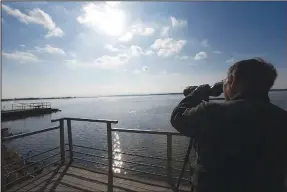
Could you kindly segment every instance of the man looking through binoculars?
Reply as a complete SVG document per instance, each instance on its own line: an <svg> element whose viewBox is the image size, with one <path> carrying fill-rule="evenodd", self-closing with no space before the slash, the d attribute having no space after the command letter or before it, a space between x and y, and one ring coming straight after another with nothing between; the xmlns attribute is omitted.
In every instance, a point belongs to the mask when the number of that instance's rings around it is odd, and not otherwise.
<svg viewBox="0 0 287 192"><path fill-rule="evenodd" d="M198 141L197 144L199 148L197 151L200 162L201 171L193 172L197 178L192 184L196 192L269 192L282 192L286 190L284 185L287 167L286 161L287 147L287 112L271 103L269 99L268 94L277 76L277 72L273 65L259 58L238 61L229 68L226 79L216 84L212 87L208 85L194 86L189 87L184 90L185 97L173 111L171 117L171 123L173 127L184 135L194 138ZM210 96L218 96L223 93L226 101L221 103L208 102Z"/></svg>

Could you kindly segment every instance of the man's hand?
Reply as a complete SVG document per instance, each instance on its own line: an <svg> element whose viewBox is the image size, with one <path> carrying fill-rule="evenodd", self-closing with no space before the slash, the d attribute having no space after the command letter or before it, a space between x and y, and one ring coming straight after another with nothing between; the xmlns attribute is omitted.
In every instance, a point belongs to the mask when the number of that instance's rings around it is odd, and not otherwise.
<svg viewBox="0 0 287 192"><path fill-rule="evenodd" d="M207 84L203 84L205 85L195 86L190 86L186 88L185 88L183 92L184 96L188 96L190 94L195 95L193 96L199 99L199 100L203 100L208 101L209 99L210 94L211 90L210 86Z"/></svg>
<svg viewBox="0 0 287 192"><path fill-rule="evenodd" d="M207 84L203 84L205 85L201 85L195 89L193 93L194 93L194 96L200 99L205 101L209 101L210 90L211 90L210 86Z"/></svg>
<svg viewBox="0 0 287 192"><path fill-rule="evenodd" d="M187 96L188 95L198 87L199 86L189 86L185 88L183 92L184 96Z"/></svg>
<svg viewBox="0 0 287 192"><path fill-rule="evenodd" d="M218 82L213 85L210 92L210 96L218 97L219 96L223 93L223 81L219 82Z"/></svg>

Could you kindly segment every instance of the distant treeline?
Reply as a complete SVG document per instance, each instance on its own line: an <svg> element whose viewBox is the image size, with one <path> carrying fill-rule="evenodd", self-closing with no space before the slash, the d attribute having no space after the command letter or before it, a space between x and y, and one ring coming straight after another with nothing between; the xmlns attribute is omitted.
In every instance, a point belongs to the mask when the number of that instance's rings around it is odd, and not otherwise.
<svg viewBox="0 0 287 192"><path fill-rule="evenodd" d="M40 98L22 98L6 99L1 99L1 101L8 101L25 100L37 100L54 99L65 99L82 98L88 98L105 97L109 97L126 96L140 96L157 95L175 95L184 94L182 93L156 93L154 94L138 94L122 95L115 95L103 96L87 97L56 97ZM274 89L270 90L271 92L286 91L287 91L287 89Z"/></svg>
<svg viewBox="0 0 287 192"><path fill-rule="evenodd" d="M273 89L270 91L287 91L287 89Z"/></svg>
<svg viewBox="0 0 287 192"><path fill-rule="evenodd" d="M75 97L54 97L40 98L34 98L30 97L32 98L20 98L6 99L1 99L1 101L9 101L24 100L38 100L53 99L68 99L77 98Z"/></svg>

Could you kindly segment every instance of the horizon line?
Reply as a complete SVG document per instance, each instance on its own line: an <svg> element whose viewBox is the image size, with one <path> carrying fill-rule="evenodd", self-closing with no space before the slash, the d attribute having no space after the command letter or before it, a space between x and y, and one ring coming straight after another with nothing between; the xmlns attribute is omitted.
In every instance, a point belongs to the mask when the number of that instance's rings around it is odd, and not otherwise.
<svg viewBox="0 0 287 192"><path fill-rule="evenodd" d="M124 96L140 96L157 95L175 95L184 94L182 93L177 92L173 92L171 93L151 93L133 94L125 94L107 95L89 96L71 96L53 97L26 97L20 98L22 97L14 98L9 98L1 99L1 101L5 101L20 100L32 100L55 99L65 99L82 98L90 98L103 97L107 97ZM287 91L287 88L283 89L271 89L270 92L277 91Z"/></svg>

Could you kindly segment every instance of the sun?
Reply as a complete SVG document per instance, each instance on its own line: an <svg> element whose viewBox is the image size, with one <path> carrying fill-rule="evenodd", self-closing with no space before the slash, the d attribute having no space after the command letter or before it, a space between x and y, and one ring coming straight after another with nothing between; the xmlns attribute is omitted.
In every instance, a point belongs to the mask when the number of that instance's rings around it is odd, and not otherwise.
<svg viewBox="0 0 287 192"><path fill-rule="evenodd" d="M83 7L84 14L80 16L77 18L78 22L94 29L98 31L104 32L106 34L112 36L121 36L125 32L126 24L126 15L124 10L119 8L118 4L104 3L105 4L93 3L89 3Z"/></svg>
<svg viewBox="0 0 287 192"><path fill-rule="evenodd" d="M99 28L100 28L107 34L113 36L119 36L123 34L125 30L125 16L124 12L120 10L116 10L109 8L107 8L104 14L105 16L100 24Z"/></svg>

